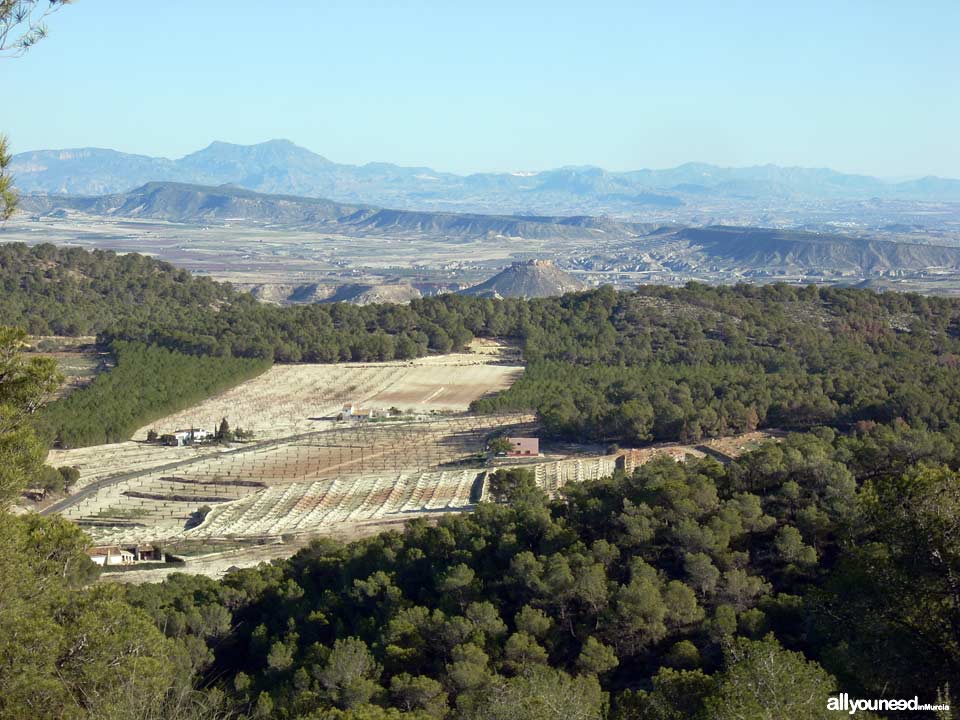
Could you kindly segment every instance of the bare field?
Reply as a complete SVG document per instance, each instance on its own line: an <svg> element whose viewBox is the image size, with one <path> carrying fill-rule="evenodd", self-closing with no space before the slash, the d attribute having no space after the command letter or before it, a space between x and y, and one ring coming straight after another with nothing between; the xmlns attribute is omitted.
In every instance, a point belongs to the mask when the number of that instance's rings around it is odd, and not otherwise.
<svg viewBox="0 0 960 720"><path fill-rule="evenodd" d="M79 490L93 482L116 475L145 470L170 463L193 459L200 456L213 455L226 451L226 447L210 445L200 445L188 447L170 447L142 442L127 442L65 450L54 449L49 452L46 463L55 467L67 466L76 467L81 474L73 490Z"/></svg>
<svg viewBox="0 0 960 720"><path fill-rule="evenodd" d="M96 375L111 365L112 361L108 353L98 352L95 344L96 338L92 336L85 336L73 338L58 336L30 336L28 340L29 346L26 351L26 358L51 358L56 361L58 370L64 377L63 382L55 395L55 399L61 397L92 382Z"/></svg>
<svg viewBox="0 0 960 720"><path fill-rule="evenodd" d="M500 364L498 354L464 353L428 357L412 361L366 363L278 365L260 376L187 410L164 418L139 429L133 439L143 439L151 428L163 434L186 426L215 428L225 416L232 427L253 431L257 439L277 438L326 428L346 402L383 411L394 406L413 413L446 412L464 412L473 399L508 388L522 372L522 366Z"/></svg>

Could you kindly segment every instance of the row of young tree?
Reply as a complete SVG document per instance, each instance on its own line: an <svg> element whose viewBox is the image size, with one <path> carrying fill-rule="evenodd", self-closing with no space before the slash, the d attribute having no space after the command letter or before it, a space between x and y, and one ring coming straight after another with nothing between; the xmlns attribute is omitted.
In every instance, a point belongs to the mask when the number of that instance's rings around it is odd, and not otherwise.
<svg viewBox="0 0 960 720"><path fill-rule="evenodd" d="M137 429L171 413L178 412L267 370L271 366L269 361L260 359L207 357L183 354L160 347L117 341L111 345L116 365L109 371L99 375L87 386L45 407L35 416L35 423L40 435L49 444L70 448L117 442L129 439Z"/></svg>
<svg viewBox="0 0 960 720"><path fill-rule="evenodd" d="M417 519L404 529L347 545L321 539L285 562L230 573L221 581L180 574L158 585L128 586L125 600L148 613L170 640L189 646L195 668L243 716L278 718L402 718L645 720L669 718L832 718L826 700L842 690L856 697L920 697L922 702L949 702L951 682L960 676L960 655L955 630L960 620L960 598L952 580L960 570L960 433L933 433L900 423L861 426L846 435L825 428L786 437L724 466L713 460L653 461L626 475L565 487L562 499L550 503L523 470L499 481L501 503L481 504L472 515L447 516L434 525Z"/></svg>

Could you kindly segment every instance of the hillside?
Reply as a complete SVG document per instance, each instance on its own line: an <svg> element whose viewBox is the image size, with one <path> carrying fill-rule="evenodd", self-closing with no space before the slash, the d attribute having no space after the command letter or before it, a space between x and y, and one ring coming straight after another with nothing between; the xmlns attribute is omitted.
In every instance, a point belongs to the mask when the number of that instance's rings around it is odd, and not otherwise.
<svg viewBox="0 0 960 720"><path fill-rule="evenodd" d="M460 294L485 297L520 298L553 297L585 289L585 285L567 273L559 269L551 261L531 260L526 262L517 262L483 283L460 291Z"/></svg>
<svg viewBox="0 0 960 720"><path fill-rule="evenodd" d="M913 271L934 268L960 269L960 248L906 243L805 232L753 228L719 227L687 228L677 232L677 238L687 243L690 251L705 262L743 269L822 270L871 274L892 271Z"/></svg>
<svg viewBox="0 0 960 720"><path fill-rule="evenodd" d="M584 216L566 217L506 216L461 213L404 211L346 204L322 199L280 195L268 195L230 186L215 187L168 182L150 182L130 192L94 197L27 195L21 199L22 210L30 213L52 215L68 210L109 217L147 218L192 224L239 222L353 234L410 234L440 236L450 238L472 238L490 236L585 239L616 237L633 237L647 227L639 224L619 223Z"/></svg>
<svg viewBox="0 0 960 720"><path fill-rule="evenodd" d="M554 202L572 207L597 202L612 202L626 206L672 208L706 198L829 199L862 199L881 197L936 201L960 201L960 181L933 177L897 183L819 168L780 167L773 165L733 168L692 162L671 169L613 172L590 166L565 167L532 173L481 173L463 176L422 167L402 167L387 163L370 163L360 166L336 163L284 139L246 146L220 142L176 160L121 153L113 150L89 148L24 152L14 156L12 171L22 192L94 195L125 192L151 181L165 180L214 185L229 183L260 192L326 197L345 202L381 204L410 208L437 208L442 204L482 202L499 210Z"/></svg>
<svg viewBox="0 0 960 720"><path fill-rule="evenodd" d="M36 195L23 197L21 203L24 210L36 213L53 213L60 209L74 210L93 215L138 218L149 218L181 223L197 224L235 221L292 226L320 225L355 216L363 208L320 199L278 195L265 195L231 186L214 187L171 182L150 182L129 192L94 197L72 196L48 196Z"/></svg>
<svg viewBox="0 0 960 720"><path fill-rule="evenodd" d="M71 688L91 686L88 668L108 668L102 688L128 667L131 646L138 654L137 678L153 673L162 698L175 680L226 706L223 717L358 718L470 720L737 717L713 712L760 675L766 695L792 710L769 717L825 718L822 699L844 682L866 695L941 697L960 670L960 653L952 639L960 608L950 580L958 570L960 436L957 429L960 301L832 287L649 285L621 294L609 287L534 301L441 295L398 306L309 305L278 308L246 301L193 303L193 314L170 318L151 313L177 301L177 292L145 294L144 288L202 282L138 256L16 246L0 263L4 303L13 297L25 314L3 319L31 326L58 308L46 290L67 268L83 287L95 276L110 293L70 296L81 315L104 315L149 301L146 315L126 317L122 334L151 345L113 342L118 366L40 415L40 427L67 444L115 440L157 411L188 405L279 360L317 362L403 359L464 346L474 337L510 338L522 351L526 369L509 389L473 402L475 412L536 411L541 439L640 449L626 457L641 457L649 441L695 445L681 463L666 456L609 476L568 483L552 503L532 467L506 467L483 476L479 504L452 507L437 478L400 478L388 488L340 473L304 508L295 483L277 484L265 502L243 504L243 515L272 528L278 513L357 512L351 498L393 500L404 527L348 545L317 536L291 559L228 572L221 581L183 573L106 593L88 589L97 575L85 553L90 543L68 522L30 513L0 521L0 532L17 533L0 556L4 599L28 628L75 622L65 645L41 642L14 667L43 682L19 683L0 672L0 697L20 702L15 717L35 717L34 710L70 671ZM728 456L708 439L754 433L759 428L795 431L761 445L747 439ZM195 457L218 490L260 480L240 462L238 475L213 475L206 458ZM429 520L406 511L400 493L438 500ZM3 347L17 387L32 380L17 360L18 334ZM80 717L209 717L209 713L131 712L91 712ZM204 503L179 466L157 480L188 487L189 505ZM148 523L141 510L121 518L106 504L98 522ZM478 475L466 472L457 484L468 498ZM269 533L257 542L277 538L292 552L298 538ZM61 664L64 646L84 655ZM549 716L528 710L559 705ZM70 551L50 548L67 538Z"/></svg>
<svg viewBox="0 0 960 720"><path fill-rule="evenodd" d="M293 304L345 302L361 305L384 303L406 303L423 296L420 291L408 283L385 283L381 284L359 283L349 283L337 286L311 283L302 285L284 284L257 284L249 287L250 292L261 302L276 304Z"/></svg>
<svg viewBox="0 0 960 720"><path fill-rule="evenodd" d="M239 294L228 284L193 276L171 264L133 253L121 255L106 251L89 252L76 248L64 248L46 244L29 247L19 244L0 244L0 316L3 324L20 325L33 335L95 335L117 325L144 326L150 323L169 322L174 325L209 308L219 308L253 298Z"/></svg>

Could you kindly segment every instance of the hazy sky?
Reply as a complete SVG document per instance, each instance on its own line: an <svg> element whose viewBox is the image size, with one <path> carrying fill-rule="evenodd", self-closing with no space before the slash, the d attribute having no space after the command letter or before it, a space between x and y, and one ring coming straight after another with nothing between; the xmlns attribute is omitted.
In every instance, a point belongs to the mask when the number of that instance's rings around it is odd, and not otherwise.
<svg viewBox="0 0 960 720"><path fill-rule="evenodd" d="M960 178L960 1L889 0L810 2L617 2L593 0L578 2L351 1L79 0L49 19L50 37L21 59L0 59L0 130L9 134L15 150L91 146L177 158L219 139L244 144L284 137L339 162L387 161L457 172L538 169L588 163L619 170L703 161L726 165L777 164L828 167L889 177L933 174Z"/></svg>

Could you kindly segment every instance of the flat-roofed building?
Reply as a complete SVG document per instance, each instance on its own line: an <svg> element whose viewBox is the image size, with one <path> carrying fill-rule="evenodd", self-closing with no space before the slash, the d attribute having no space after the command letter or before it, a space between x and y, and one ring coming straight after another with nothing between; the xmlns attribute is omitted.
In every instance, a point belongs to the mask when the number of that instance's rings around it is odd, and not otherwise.
<svg viewBox="0 0 960 720"><path fill-rule="evenodd" d="M539 447L539 438L520 438L512 437L507 439L511 445L511 449L507 454L510 456L537 456L540 454Z"/></svg>

